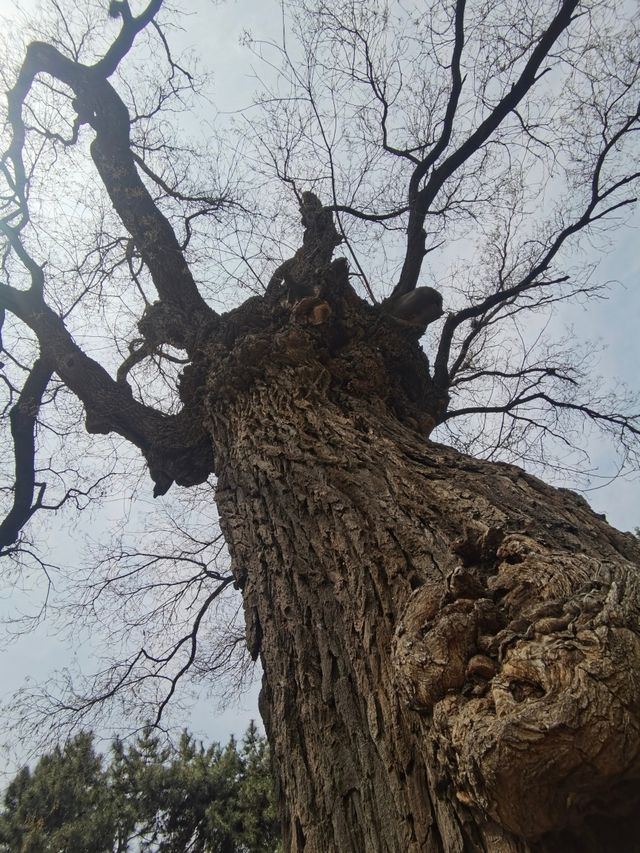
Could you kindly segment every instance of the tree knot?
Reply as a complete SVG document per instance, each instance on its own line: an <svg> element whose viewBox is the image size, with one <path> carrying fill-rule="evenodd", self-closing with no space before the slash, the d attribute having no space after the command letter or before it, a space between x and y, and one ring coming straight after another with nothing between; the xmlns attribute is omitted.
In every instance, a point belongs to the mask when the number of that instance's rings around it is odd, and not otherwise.
<svg viewBox="0 0 640 853"><path fill-rule="evenodd" d="M620 558L613 562L578 553L557 552L527 534L513 534L497 537L475 525L456 543L455 549L469 565L455 566L446 579L421 586L409 600L395 633L393 655L398 687L411 707L433 714L432 734L443 777L451 780L458 799L488 815L509 831L530 839L582 823L586 815L609 811L625 800L623 790L640 785L640 580L636 567Z"/></svg>

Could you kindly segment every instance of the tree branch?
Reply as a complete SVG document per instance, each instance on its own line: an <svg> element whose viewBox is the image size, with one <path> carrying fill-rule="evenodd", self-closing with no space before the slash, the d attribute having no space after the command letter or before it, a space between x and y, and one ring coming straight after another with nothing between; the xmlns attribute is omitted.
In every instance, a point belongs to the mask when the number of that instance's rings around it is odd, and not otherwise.
<svg viewBox="0 0 640 853"><path fill-rule="evenodd" d="M132 16L128 1L123 2L111 2L110 13L113 17L121 16L122 20L122 27L119 34L102 59L97 62L92 68L98 75L106 79L115 72L120 62L131 48L137 35L151 22L161 7L163 0L152 0L144 11L136 19Z"/></svg>
<svg viewBox="0 0 640 853"><path fill-rule="evenodd" d="M41 505L46 485L35 483L35 432L38 414L44 393L53 373L53 368L49 360L40 356L34 363L16 403L12 408L9 416L14 447L15 469L15 481L13 505L0 525L0 554L17 540L21 529ZM34 502L35 485L40 485L37 496Z"/></svg>
<svg viewBox="0 0 640 853"><path fill-rule="evenodd" d="M449 157L433 170L427 184L420 190L419 185L449 142L457 101L463 80L454 76L459 73L459 62L463 44L463 22L464 4L459 0L456 9L456 37L453 50L452 69L453 89L449 101L442 135L435 148L414 171L409 186L409 204L411 208L407 230L407 249L400 277L392 295L397 297L416 288L425 252L425 241L424 220L431 205L445 182L474 154L478 151L504 120L517 106L540 77L539 70L542 63L559 37L572 21L579 0L563 0L558 12L535 46L518 79L485 119Z"/></svg>
<svg viewBox="0 0 640 853"><path fill-rule="evenodd" d="M125 104L100 70L104 67L109 74L113 60L140 29L135 27L119 45L106 66L97 65L90 67L72 61L50 45L34 42L29 47L16 84L9 94L9 120L12 130L12 139L7 155L14 167L14 189L22 207L26 212L26 178L22 155L25 136L22 107L37 75L46 73L66 84L75 93L74 105L81 122L90 124L96 133L91 148L92 157L116 211L132 237L141 256L148 269L161 300L172 307L185 328L185 348L194 340L199 324L215 315L200 295L175 234L168 220L157 207L139 175L130 144L130 118ZM157 0L148 7L148 12L159 4Z"/></svg>
<svg viewBox="0 0 640 853"><path fill-rule="evenodd" d="M594 422L604 422L608 425L618 427L624 432L628 432L635 436L640 436L640 426L634 424L640 420L640 415L624 415L616 412L602 413L585 404L575 403L556 399L543 392L528 394L521 394L502 405L490 406L471 406L456 410L451 410L444 415L443 421L469 414L508 413L529 403L540 401L547 403L551 409L565 409L581 413Z"/></svg>
<svg viewBox="0 0 640 853"><path fill-rule="evenodd" d="M455 12L455 33L451 64L451 88L443 122L443 127L439 139L423 160L418 163L411 177L409 188L409 197L410 201L417 197L420 182L447 147L450 140L463 82L460 65L462 52L464 47L464 16L466 0L457 0Z"/></svg>
<svg viewBox="0 0 640 853"><path fill-rule="evenodd" d="M635 203L636 197L630 197L611 204L603 210L596 211L599 204L618 190L629 185L640 178L640 172L636 171L612 183L605 189L601 189L600 182L606 159L625 134L631 131L640 118L640 103L636 112L627 117L615 133L605 140L595 162L589 199L581 215L557 233L538 260L518 283L510 288L499 289L481 302L448 316L444 325L434 365L434 380L441 387L447 387L450 377L448 365L451 346L456 328L464 321L481 316L494 307L512 300L520 294L532 289L561 283L568 280L570 276L563 276L544 281L537 280L548 271L555 257L570 237L595 222L626 206Z"/></svg>
<svg viewBox="0 0 640 853"><path fill-rule="evenodd" d="M138 447L147 459L151 476L155 483L154 495L164 494L174 480L180 484L189 485L204 481L214 469L210 440L202 429L193 427L201 421L191 412L183 411L175 415L166 415L135 400L127 384L116 382L100 364L85 354L74 341L60 317L31 291L20 291L6 285L0 285L0 308L10 311L32 329L38 338L43 356L51 363L56 373L85 406L87 431L91 433L118 433Z"/></svg>

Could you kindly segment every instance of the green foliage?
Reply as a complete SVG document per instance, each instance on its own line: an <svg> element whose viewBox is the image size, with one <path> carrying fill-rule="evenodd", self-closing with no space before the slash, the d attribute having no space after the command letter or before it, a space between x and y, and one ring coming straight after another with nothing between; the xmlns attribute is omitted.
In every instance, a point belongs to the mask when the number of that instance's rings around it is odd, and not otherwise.
<svg viewBox="0 0 640 853"><path fill-rule="evenodd" d="M19 772L6 791L4 802L5 810L0 817L0 850L21 853L44 853L75 850L79 853L100 853L104 850L118 849L113 846L115 823L101 758L95 754L92 735L83 732L62 749L58 746L38 762L33 773L26 767Z"/></svg>
<svg viewBox="0 0 640 853"><path fill-rule="evenodd" d="M23 767L6 790L0 821L0 853L124 853L128 851L163 853L276 853L279 847L267 742L252 723L239 747L234 738L223 748L217 743L206 748L184 732L176 750L164 748L150 730L145 732L128 748L120 740L113 741L108 764L94 751L93 734L83 733L39 760L33 771Z"/></svg>

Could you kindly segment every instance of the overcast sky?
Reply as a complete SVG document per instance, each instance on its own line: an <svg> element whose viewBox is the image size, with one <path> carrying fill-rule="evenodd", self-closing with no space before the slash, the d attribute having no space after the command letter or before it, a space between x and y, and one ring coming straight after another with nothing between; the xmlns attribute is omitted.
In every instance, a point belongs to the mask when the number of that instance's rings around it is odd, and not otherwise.
<svg viewBox="0 0 640 853"><path fill-rule="evenodd" d="M600 269L599 277L618 281L608 300L582 308L567 308L557 320L558 325L573 324L588 338L601 340L607 346L599 366L603 381L611 381L614 377L637 387L640 356L640 336L637 329L640 316L640 264L638 216L635 223L620 229L612 237L613 244ZM221 4L202 1L190 4L195 14L185 17L184 41L202 52L215 70L214 93L217 108L221 110L237 108L238 104L248 103L256 81L245 49L240 44L240 35L245 28L257 33L272 32L278 21L278 5L270 0L246 0ZM21 685L26 675L38 680L64 664L70 654L68 643L51 636L45 624L32 635L25 637L1 654L2 691L7 695ZM214 700L198 701L183 723L209 739L226 740L230 733L241 734L251 718L257 718L257 688L245 696L240 705L233 706L223 713L216 712ZM586 496L597 511L606 513L610 522L621 529L631 529L640 523L640 482L636 476L596 488ZM605 444L590 445L593 463L604 480L615 473L613 457ZM0 0L0 13L12 17L18 9L32 7L33 3ZM78 560L72 537L64 540L65 559L71 564ZM9 617L16 602L5 598L0 603L0 612L5 619ZM87 647L73 652L85 658L91 656Z"/></svg>

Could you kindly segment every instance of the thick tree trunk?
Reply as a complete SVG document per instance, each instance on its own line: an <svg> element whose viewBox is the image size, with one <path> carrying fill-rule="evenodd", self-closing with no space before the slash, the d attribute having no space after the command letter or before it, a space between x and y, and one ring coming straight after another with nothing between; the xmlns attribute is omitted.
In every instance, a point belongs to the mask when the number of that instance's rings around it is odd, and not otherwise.
<svg viewBox="0 0 640 853"><path fill-rule="evenodd" d="M284 804L285 849L297 853L391 851L571 851L640 849L637 801L640 790L640 553L635 537L614 531L573 492L553 489L511 465L481 463L431 442L424 435L429 393L399 376L396 390L389 387L396 329L358 333L370 319L343 280L341 294L333 300L333 326L285 324L276 333L258 320L250 333L238 319L223 348L209 354L209 415L219 473L218 508L245 603L249 645L264 667L261 709L273 751Z"/></svg>

